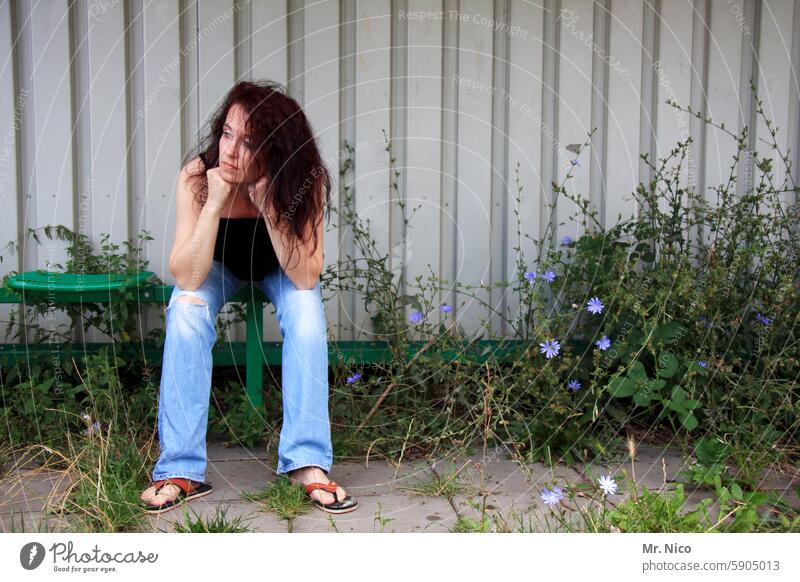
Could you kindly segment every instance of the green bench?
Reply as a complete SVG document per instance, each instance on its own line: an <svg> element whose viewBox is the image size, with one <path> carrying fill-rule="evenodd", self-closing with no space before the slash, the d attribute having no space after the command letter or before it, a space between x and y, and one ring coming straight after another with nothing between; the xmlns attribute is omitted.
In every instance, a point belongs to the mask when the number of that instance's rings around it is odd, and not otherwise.
<svg viewBox="0 0 800 582"><path fill-rule="evenodd" d="M129 276L122 274L82 274L29 271L10 277L7 281L7 288L0 288L0 303L19 304L45 302L55 304L78 303L110 303L114 294L127 290L134 290L140 303L167 304L175 287L168 285L158 285L151 283L155 273L142 271ZM268 299L258 287L247 285L234 295L229 301L246 303L246 341L218 344L212 352L214 365L239 365L244 358L246 369L246 392L254 406L262 406L263 372L264 364L281 364L282 342L263 342L263 308ZM329 361L353 364L387 362L394 358L390 346L385 341L329 341ZM490 358L506 360L516 357L526 347L520 340L481 340L465 341L462 348L438 352L445 360L466 359L483 362ZM48 345L0 344L0 356L5 356L11 362L37 353L51 353L54 349ZM157 365L161 363L162 349L146 342L136 342L135 347L144 352L147 361ZM415 341L409 343L406 359L410 360L426 347L426 342ZM91 353L98 351L110 344L98 342L80 345L81 352ZM65 349L59 348L59 353L64 355Z"/></svg>

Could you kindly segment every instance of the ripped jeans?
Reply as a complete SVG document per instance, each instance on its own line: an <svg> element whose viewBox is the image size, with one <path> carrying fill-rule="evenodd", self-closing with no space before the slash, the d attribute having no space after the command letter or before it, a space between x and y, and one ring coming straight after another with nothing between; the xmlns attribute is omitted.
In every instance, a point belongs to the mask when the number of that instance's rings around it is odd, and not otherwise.
<svg viewBox="0 0 800 582"><path fill-rule="evenodd" d="M153 480L178 477L204 482L207 461L206 443L212 367L212 350L217 338L215 326L216 315L222 307L244 284L221 263L215 260L207 277L195 292L175 287L166 310L166 328L158 412L160 455L152 473ZM327 328L319 281L312 290L298 290L279 265L256 284L261 287L275 308L282 339L282 384L283 422L279 440L277 474L285 473L301 467L314 465L329 473L332 463L332 448L328 407L328 365Z"/></svg>

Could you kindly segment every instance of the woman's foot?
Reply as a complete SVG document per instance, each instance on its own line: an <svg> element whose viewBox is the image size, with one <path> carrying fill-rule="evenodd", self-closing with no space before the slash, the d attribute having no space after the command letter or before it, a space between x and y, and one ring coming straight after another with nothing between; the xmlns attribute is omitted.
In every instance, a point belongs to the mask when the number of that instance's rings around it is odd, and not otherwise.
<svg viewBox="0 0 800 582"><path fill-rule="evenodd" d="M312 466L307 466L295 470L288 473L289 478L304 485L315 482L319 482L327 484L331 481L320 467ZM320 489L316 489L309 494L310 497L326 505L334 502L335 500L333 493ZM347 495L346 491L339 485L336 491L339 500L343 500Z"/></svg>
<svg viewBox="0 0 800 582"><path fill-rule="evenodd" d="M173 501L177 498L181 491L180 487L171 482L161 486L157 494L158 485L154 484L145 489L140 496L140 499L149 505L156 506L160 506L168 502ZM191 485L195 487L202 485L202 482L196 481L190 481Z"/></svg>

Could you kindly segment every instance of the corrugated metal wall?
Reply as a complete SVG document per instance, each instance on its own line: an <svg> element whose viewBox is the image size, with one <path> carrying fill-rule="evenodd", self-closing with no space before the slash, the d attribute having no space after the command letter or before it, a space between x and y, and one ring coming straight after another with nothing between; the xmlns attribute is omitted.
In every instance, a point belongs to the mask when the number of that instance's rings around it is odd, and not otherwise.
<svg viewBox="0 0 800 582"><path fill-rule="evenodd" d="M664 155L679 139L694 138L692 180L701 189L725 179L735 145L718 132L666 105L667 98L701 111L732 128L755 126L754 143L767 132L762 123L756 123L748 80L756 83L767 113L779 127L782 149L791 148L796 169L800 142L798 76L800 64L800 3L789 0L601 0L545 0L541 3L518 0L249 1L23 0L0 3L0 126L4 136L0 158L0 231L4 242L20 238L28 228L61 223L96 238L104 231L120 241L146 228L155 238L146 251L152 268L169 281L167 258L172 244L174 186L182 156L224 93L239 79L267 78L283 83L307 111L333 175L338 177L345 140L356 148L352 179L359 216L369 220L379 248L392 256L393 268L406 263L408 282L433 272L445 280L487 285L482 298L499 310L515 311L514 298L488 288L492 282L513 277L516 260L515 209L520 213L524 231L537 238L549 222L558 226L556 237L580 235L577 224L566 221L576 208L564 199L553 214L547 212L551 181L563 179L574 156L565 146L582 142L594 127L592 156L583 156L569 188L590 198L607 224L636 211L629 192L649 174L638 154ZM368 339L369 320L358 296L341 295L328 302L328 320L340 339ZM31 269L64 259L63 248L47 243L5 257L0 269ZM353 252L352 232L333 228L324 238L328 263ZM383 130L391 137L407 216L394 199ZM459 319L470 332L491 312L472 301L459 312ZM266 340L280 339L274 317L266 317ZM516 166L523 198L517 209ZM532 243L523 239L523 250L532 257ZM403 222L416 207L409 227Z"/></svg>

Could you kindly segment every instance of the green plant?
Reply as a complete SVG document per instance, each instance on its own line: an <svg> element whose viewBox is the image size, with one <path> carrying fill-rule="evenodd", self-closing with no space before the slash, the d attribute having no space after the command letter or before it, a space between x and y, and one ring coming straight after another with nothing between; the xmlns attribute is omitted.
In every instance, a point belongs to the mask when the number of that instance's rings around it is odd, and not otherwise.
<svg viewBox="0 0 800 582"><path fill-rule="evenodd" d="M293 519L297 516L312 509L312 505L303 488L292 483L290 479L284 475L279 475L275 481L259 491L242 493L243 498L257 503L263 508L276 514L279 518L287 520L291 532Z"/></svg>
<svg viewBox="0 0 800 582"><path fill-rule="evenodd" d="M181 521L173 522L172 527L173 531L179 533L244 533L253 531L246 522L253 518L244 519L241 515L229 520L227 513L230 507L225 507L217 506L213 515L205 518L197 513L191 508L191 516L188 509L184 508Z"/></svg>
<svg viewBox="0 0 800 582"><path fill-rule="evenodd" d="M221 402L215 398L218 407L209 407L209 426L213 432L227 436L226 443L252 448L261 443L264 437L266 411L263 409L259 411L255 409L246 392L245 388L237 382L231 382L226 390L222 392Z"/></svg>

